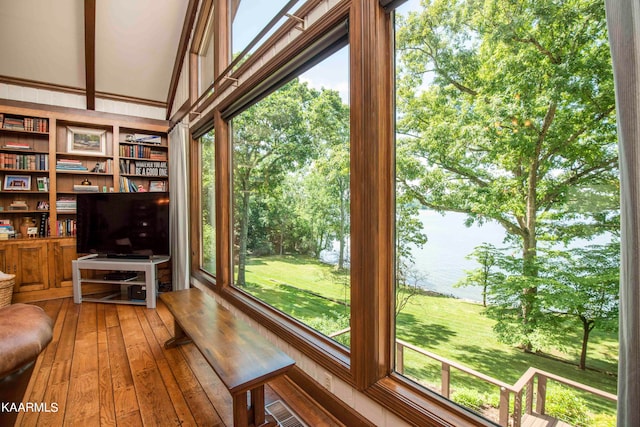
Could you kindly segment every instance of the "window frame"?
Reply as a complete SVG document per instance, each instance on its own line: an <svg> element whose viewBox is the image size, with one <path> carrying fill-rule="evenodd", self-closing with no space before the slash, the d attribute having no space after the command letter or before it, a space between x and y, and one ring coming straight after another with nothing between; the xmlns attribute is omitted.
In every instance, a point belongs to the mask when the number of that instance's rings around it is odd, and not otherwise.
<svg viewBox="0 0 640 427"><path fill-rule="evenodd" d="M229 58L229 23L215 28L215 92L198 106L196 112L204 113L190 125L194 138L215 127L216 232L216 276L211 276L194 264L191 273L192 278L209 287L242 313L266 328L280 340L385 408L409 422L422 425L495 425L478 415L394 373L394 265L395 179L393 18L379 3L366 0L337 0L323 16L272 57L267 53L278 45L278 40L299 23L292 19L280 28L245 61L233 74L249 76L240 84L223 78ZM223 113L266 78L281 69L315 41L345 19L349 20L351 164L351 351L233 286L232 242L231 133L229 117ZM215 6L218 24L227 15L230 1L220 0ZM308 0L295 14L305 16L321 4L322 0ZM198 183L198 150L192 150L191 177ZM192 215L200 214L192 199ZM200 260L200 254L195 252L192 259ZM197 241L191 248L199 251Z"/></svg>

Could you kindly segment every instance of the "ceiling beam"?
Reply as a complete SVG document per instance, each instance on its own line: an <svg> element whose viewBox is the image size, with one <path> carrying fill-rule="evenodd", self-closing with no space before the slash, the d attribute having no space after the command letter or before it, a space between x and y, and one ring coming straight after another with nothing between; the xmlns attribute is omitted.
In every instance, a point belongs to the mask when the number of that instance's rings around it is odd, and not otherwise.
<svg viewBox="0 0 640 427"><path fill-rule="evenodd" d="M167 120L171 116L171 112L175 98L183 64L188 48L188 44L196 19L196 17L199 0L190 0L186 11L184 23L175 61L167 99L167 113L166 111Z"/></svg>
<svg viewBox="0 0 640 427"><path fill-rule="evenodd" d="M96 0L84 0L84 28L85 38L84 42L85 50L85 69L86 91L86 110L95 110L95 55L96 25Z"/></svg>

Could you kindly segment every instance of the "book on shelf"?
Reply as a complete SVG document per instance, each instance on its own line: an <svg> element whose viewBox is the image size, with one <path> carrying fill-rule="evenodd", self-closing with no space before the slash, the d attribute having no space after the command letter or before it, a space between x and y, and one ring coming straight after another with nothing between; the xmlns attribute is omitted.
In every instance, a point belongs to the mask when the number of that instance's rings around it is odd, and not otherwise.
<svg viewBox="0 0 640 427"><path fill-rule="evenodd" d="M88 168L82 164L81 160L71 159L58 159L56 162L56 170L68 170L75 171L73 170L82 171L88 171Z"/></svg>
<svg viewBox="0 0 640 427"><path fill-rule="evenodd" d="M9 210L11 211L20 210L28 210L29 208L27 202L23 200L13 200L9 206Z"/></svg>
<svg viewBox="0 0 640 427"><path fill-rule="evenodd" d="M157 144L161 144L161 138L159 135L141 134L134 134L134 138L133 138L135 142L144 143Z"/></svg>
<svg viewBox="0 0 640 427"><path fill-rule="evenodd" d="M75 213L76 209L76 199L71 197L61 197L56 200L56 211L63 213Z"/></svg>
<svg viewBox="0 0 640 427"><path fill-rule="evenodd" d="M38 229L38 236L41 237L47 237L48 233L48 229L49 213L45 212L44 212L40 215L40 219Z"/></svg>
<svg viewBox="0 0 640 427"><path fill-rule="evenodd" d="M138 186L134 181L126 177L122 176L120 178L120 192L137 192L141 190L142 186Z"/></svg>
<svg viewBox="0 0 640 427"><path fill-rule="evenodd" d="M13 141L9 141L5 143L2 148L8 149L12 149L27 150L31 149L31 146L27 143Z"/></svg>
<svg viewBox="0 0 640 427"><path fill-rule="evenodd" d="M5 117L3 123L3 127L4 129L15 130L25 130L24 125L24 119L20 118L10 117Z"/></svg>
<svg viewBox="0 0 640 427"><path fill-rule="evenodd" d="M99 192L99 186L97 185L73 184L73 190L77 192Z"/></svg>

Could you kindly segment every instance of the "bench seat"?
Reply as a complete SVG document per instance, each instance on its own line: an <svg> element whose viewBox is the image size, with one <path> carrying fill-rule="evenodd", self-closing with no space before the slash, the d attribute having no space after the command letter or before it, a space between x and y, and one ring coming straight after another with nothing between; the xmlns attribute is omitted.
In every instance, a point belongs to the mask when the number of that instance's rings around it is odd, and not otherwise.
<svg viewBox="0 0 640 427"><path fill-rule="evenodd" d="M167 348L189 342L193 342L216 373L233 397L234 426L265 425L264 396L264 384L289 370L295 362L253 329L249 323L235 316L211 296L196 288L164 293L160 297L174 317L175 323L175 336L164 344ZM251 399L251 407L246 406L248 394Z"/></svg>

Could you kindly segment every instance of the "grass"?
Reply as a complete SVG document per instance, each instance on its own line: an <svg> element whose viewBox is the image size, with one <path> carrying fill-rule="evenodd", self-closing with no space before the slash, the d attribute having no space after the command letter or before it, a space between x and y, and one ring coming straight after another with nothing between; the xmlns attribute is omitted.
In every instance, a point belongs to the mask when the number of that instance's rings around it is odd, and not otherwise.
<svg viewBox="0 0 640 427"><path fill-rule="evenodd" d="M565 348L548 355L531 354L498 342L493 331L494 321L485 316L482 305L442 296L421 294L414 297L397 318L397 337L441 356L458 362L485 374L510 384L514 384L530 366L615 394L617 379L617 336L612 333L593 331L589 346L586 371L577 369L580 345L579 330L573 335L567 337ZM247 291L284 312L327 334L348 326L348 305L349 301L348 272L336 272L334 268L309 258L280 256L250 259L246 271ZM436 390L440 389L440 364L409 350L405 350L405 374ZM469 389L485 393L495 400L499 391L495 387L455 370L451 370L451 391ZM590 412L609 415L615 414L615 404L596 398L589 394L578 394L585 401Z"/></svg>

